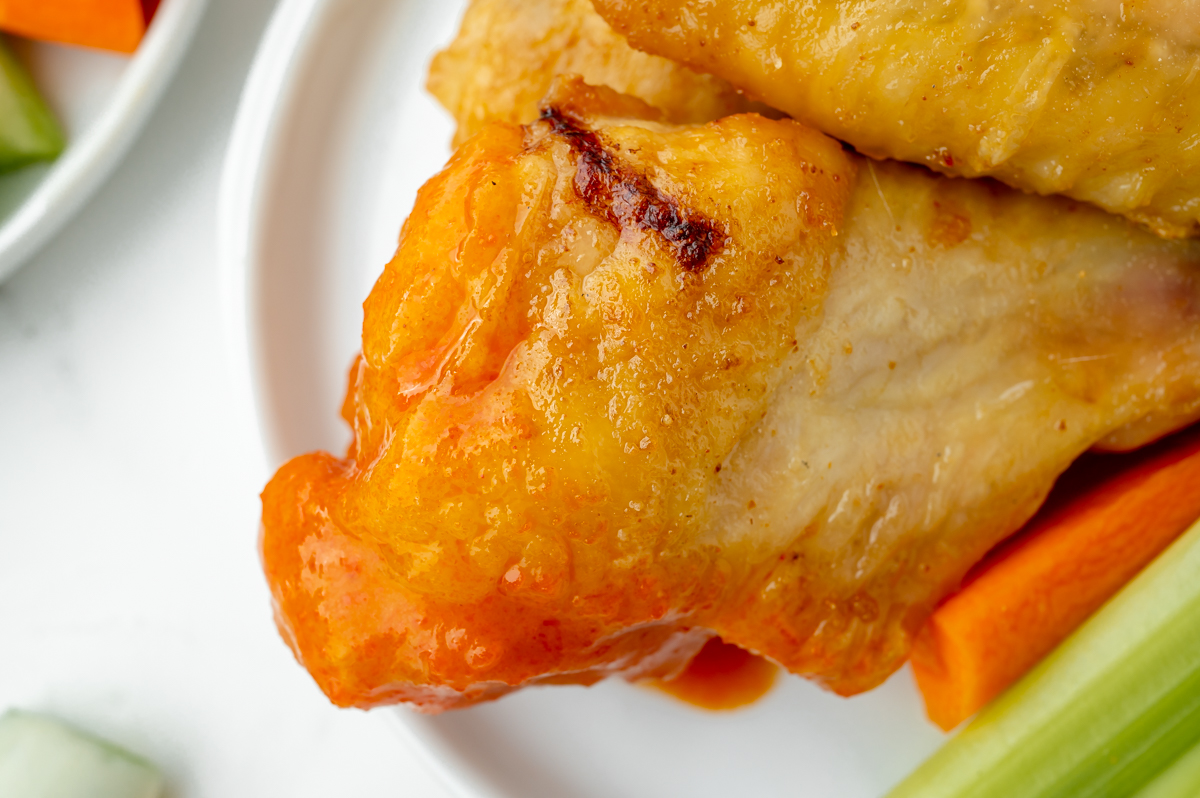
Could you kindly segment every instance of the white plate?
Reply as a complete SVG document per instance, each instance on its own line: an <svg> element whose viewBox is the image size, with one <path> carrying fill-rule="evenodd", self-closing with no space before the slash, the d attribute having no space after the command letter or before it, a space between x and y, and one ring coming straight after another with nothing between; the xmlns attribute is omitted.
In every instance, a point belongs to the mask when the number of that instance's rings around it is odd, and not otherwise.
<svg viewBox="0 0 1200 798"><path fill-rule="evenodd" d="M13 46L30 70L39 89L62 123L68 140L67 148L53 164L32 166L0 177L0 281L13 272L66 222L116 166L144 124L186 50L207 0L163 0L137 53L130 57L77 47L13 40Z"/></svg>
<svg viewBox="0 0 1200 798"><path fill-rule="evenodd" d="M256 408L263 445L271 465L317 447L341 452L349 436L338 415L348 367L359 345L362 300L394 249L398 232L419 185L439 168L447 156L452 124L422 89L428 57L455 32L462 3L428 3L417 0L284 0L264 38L243 97L226 163L220 220L232 349L245 392ZM492 704L428 719L404 709L388 710L456 793L465 796L580 798L622 796L821 796L853 798L881 795L945 739L927 720L907 669L874 692L846 701L789 676L761 702L739 712L716 714L699 711L653 691L615 681L592 688L534 688Z"/></svg>

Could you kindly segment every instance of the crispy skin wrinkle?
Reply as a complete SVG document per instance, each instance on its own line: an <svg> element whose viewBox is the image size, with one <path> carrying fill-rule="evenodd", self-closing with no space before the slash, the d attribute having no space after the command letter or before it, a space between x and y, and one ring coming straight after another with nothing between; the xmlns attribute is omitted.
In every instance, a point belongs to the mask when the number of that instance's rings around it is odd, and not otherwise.
<svg viewBox="0 0 1200 798"><path fill-rule="evenodd" d="M950 181L914 167L862 160L800 124L744 114L701 126L667 126L636 101L566 82L551 95L542 120L524 129L497 123L472 139L422 191L397 253L366 302L363 356L354 371L345 409L356 439L346 459L312 453L284 465L264 492L264 560L284 636L327 694L338 704L368 706L405 700L431 712L490 699L523 685L670 673L714 632L846 695L871 688L900 666L927 613L984 553L1033 514L1060 471L1090 446L1134 447L1200 414L1200 247L1162 240L1086 205L1019 194L991 181Z"/></svg>
<svg viewBox="0 0 1200 798"><path fill-rule="evenodd" d="M591 85L603 85L639 98L664 111L669 122L698 123L746 111L764 111L763 107L745 98L723 80L694 72L679 64L632 49L594 10L588 0L471 0L456 40L432 60L427 88L457 120L458 128L454 142L456 147L492 120L520 124L536 121L540 103L555 76L566 73L581 75Z"/></svg>
<svg viewBox="0 0 1200 798"><path fill-rule="evenodd" d="M720 634L844 695L870 689L907 659L912 638L940 599L957 587L967 569L1035 513L1059 473L1087 448L1132 449L1193 421L1200 412L1200 245L1164 241L1084 204L1020 194L991 181L949 180L906 165L862 160L817 333L802 339L802 366L774 395L767 415L738 445L709 501L715 523L703 541L724 548L754 542L760 553L745 592L721 610L713 626Z"/></svg>
<svg viewBox="0 0 1200 798"><path fill-rule="evenodd" d="M724 78L762 100L868 154L920 163L950 175L991 176L1028 191L1066 194L1142 222L1163 236L1193 236L1200 228L1200 2L1077 0L1070 2L927 0L805 0L722 0L697 4L683 0L595 0L596 9L634 46Z"/></svg>

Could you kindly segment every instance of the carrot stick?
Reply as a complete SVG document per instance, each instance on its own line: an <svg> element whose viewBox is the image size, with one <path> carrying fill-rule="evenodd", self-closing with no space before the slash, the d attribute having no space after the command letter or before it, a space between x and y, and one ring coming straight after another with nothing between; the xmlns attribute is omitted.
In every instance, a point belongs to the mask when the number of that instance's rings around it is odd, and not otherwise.
<svg viewBox="0 0 1200 798"><path fill-rule="evenodd" d="M145 32L147 23L141 0L0 0L0 30L30 38L128 53L136 50Z"/></svg>
<svg viewBox="0 0 1200 798"><path fill-rule="evenodd" d="M1159 444L1151 457L1106 480L1054 510L1036 518L1017 539L985 558L972 580L936 610L915 640L911 663L931 721L948 731L976 712L1025 673L1131 579L1200 516L1200 428Z"/></svg>

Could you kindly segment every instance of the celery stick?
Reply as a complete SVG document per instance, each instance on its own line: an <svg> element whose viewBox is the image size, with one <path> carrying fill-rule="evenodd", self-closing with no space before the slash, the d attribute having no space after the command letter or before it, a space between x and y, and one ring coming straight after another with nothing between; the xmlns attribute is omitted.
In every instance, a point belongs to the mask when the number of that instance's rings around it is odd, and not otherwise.
<svg viewBox="0 0 1200 798"><path fill-rule="evenodd" d="M1196 524L1038 666L991 705L891 793L889 798L936 798L969 795L973 798L1121 796L1133 794L1200 740L1200 523Z"/></svg>
<svg viewBox="0 0 1200 798"><path fill-rule="evenodd" d="M0 796L7 798L160 798L163 788L162 778L151 764L119 748L42 715L11 710L0 718Z"/></svg>
<svg viewBox="0 0 1200 798"><path fill-rule="evenodd" d="M1137 793L1137 798L1195 798L1200 795L1200 745L1196 745L1142 790Z"/></svg>
<svg viewBox="0 0 1200 798"><path fill-rule="evenodd" d="M39 161L52 160L60 154L65 144L63 135L56 120L38 93L26 71L7 47L0 40L0 172L9 171Z"/></svg>

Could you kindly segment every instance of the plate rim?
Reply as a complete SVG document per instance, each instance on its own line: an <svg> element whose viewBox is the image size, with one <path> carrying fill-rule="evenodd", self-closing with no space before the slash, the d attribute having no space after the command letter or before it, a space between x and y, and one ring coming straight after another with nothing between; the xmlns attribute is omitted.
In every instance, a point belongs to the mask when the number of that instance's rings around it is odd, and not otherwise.
<svg viewBox="0 0 1200 798"><path fill-rule="evenodd" d="M0 226L0 282L16 272L74 216L117 167L145 125L186 53L209 0L169 0L161 5L142 43L125 68L105 109L81 137L70 143L35 188Z"/></svg>
<svg viewBox="0 0 1200 798"><path fill-rule="evenodd" d="M239 101L225 155L219 188L217 221L220 294L222 300L224 337L239 407L248 408L262 473L266 479L279 457L267 439L265 419L263 349L253 321L260 296L256 256L261 239L258 222L265 208L266 187L275 166L270 147L283 130L279 120L286 111L297 71L313 45L323 19L340 0L280 0L258 46ZM513 798L493 784L472 761L450 745L430 727L430 718L396 706L381 710L388 728L416 753L424 766L455 798Z"/></svg>

